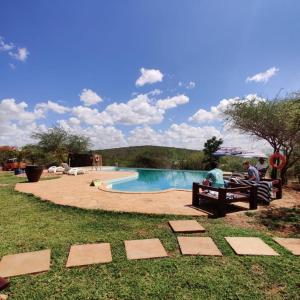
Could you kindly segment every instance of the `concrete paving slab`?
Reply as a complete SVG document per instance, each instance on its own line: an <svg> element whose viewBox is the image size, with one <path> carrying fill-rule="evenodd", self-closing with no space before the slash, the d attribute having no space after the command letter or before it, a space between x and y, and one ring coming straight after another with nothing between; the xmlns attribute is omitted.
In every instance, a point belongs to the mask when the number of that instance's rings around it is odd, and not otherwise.
<svg viewBox="0 0 300 300"><path fill-rule="evenodd" d="M24 253L9 255L4 256L0 263L0 276L6 278L8 277L28 274L33 274L48 271L50 268L50 261L51 249L46 249L48 250L44 250Z"/></svg>
<svg viewBox="0 0 300 300"><path fill-rule="evenodd" d="M279 244L285 248L293 254L299 256L300 254L300 238L274 238L275 241Z"/></svg>
<svg viewBox="0 0 300 300"><path fill-rule="evenodd" d="M181 252L184 255L189 255L218 256L222 256L222 254L212 239L213 238L207 237L177 237L178 241Z"/></svg>
<svg viewBox="0 0 300 300"><path fill-rule="evenodd" d="M156 258L167 257L168 255L164 248L159 239L155 238L155 239L133 240L129 240L124 242L125 244L125 248L127 257L129 260L138 259L145 259Z"/></svg>
<svg viewBox="0 0 300 300"><path fill-rule="evenodd" d="M241 255L271 255L269 256L276 255L280 255L276 252L269 246L259 238L255 237L225 237L226 241L228 242L235 252L236 254Z"/></svg>
<svg viewBox="0 0 300 300"><path fill-rule="evenodd" d="M205 232L205 228L204 228L195 220L175 220L173 221L169 221L169 224L174 232L184 233L201 232Z"/></svg>
<svg viewBox="0 0 300 300"><path fill-rule="evenodd" d="M95 264L108 263L112 261L111 248L109 243L98 243L96 244L73 245L72 245L70 250L69 255L67 262L66 267L84 266L86 265Z"/></svg>

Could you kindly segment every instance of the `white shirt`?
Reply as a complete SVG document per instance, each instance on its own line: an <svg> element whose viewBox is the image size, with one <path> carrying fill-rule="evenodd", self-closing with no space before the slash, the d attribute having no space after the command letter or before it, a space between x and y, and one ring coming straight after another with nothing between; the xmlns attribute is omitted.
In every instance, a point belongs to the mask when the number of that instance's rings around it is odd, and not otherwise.
<svg viewBox="0 0 300 300"><path fill-rule="evenodd" d="M255 168L259 171L263 169L267 169L268 167L268 165L265 161L262 165L259 161L255 166Z"/></svg>

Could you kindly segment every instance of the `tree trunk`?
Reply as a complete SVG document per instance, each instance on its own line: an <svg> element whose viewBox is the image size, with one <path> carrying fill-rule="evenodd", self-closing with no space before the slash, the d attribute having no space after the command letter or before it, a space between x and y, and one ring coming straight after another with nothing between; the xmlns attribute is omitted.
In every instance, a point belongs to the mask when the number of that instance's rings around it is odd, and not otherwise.
<svg viewBox="0 0 300 300"><path fill-rule="evenodd" d="M281 176L282 184L285 185L287 184L287 175L286 177L287 169L289 169L285 166L281 171L280 174L281 172Z"/></svg>

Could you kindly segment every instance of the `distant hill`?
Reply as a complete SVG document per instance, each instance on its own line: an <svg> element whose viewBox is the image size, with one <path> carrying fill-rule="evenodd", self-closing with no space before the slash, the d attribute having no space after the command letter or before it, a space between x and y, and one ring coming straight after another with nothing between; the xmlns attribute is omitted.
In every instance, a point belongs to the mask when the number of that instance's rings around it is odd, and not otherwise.
<svg viewBox="0 0 300 300"><path fill-rule="evenodd" d="M125 167L137 167L160 168L175 168L181 169L185 168L190 169L201 169L201 164L203 157L202 151L192 150L172 147L152 146L135 146L131 147L116 148L101 150L97 150L97 153L102 155L104 165L115 165L116 163L120 166Z"/></svg>
<svg viewBox="0 0 300 300"><path fill-rule="evenodd" d="M199 150L193 150L181 148L156 146L145 145L147 146L137 146L97 150L96 152L102 155L104 165L113 166L117 164L121 167L160 168L195 170L204 170L206 166L203 151ZM243 159L236 157L222 157L220 160L220 168L226 171L243 171L242 164Z"/></svg>

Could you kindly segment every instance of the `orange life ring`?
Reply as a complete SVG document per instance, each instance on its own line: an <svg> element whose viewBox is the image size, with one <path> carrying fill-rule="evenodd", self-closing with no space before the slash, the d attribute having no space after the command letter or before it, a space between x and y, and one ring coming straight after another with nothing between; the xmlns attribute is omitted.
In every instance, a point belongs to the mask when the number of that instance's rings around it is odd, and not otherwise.
<svg viewBox="0 0 300 300"><path fill-rule="evenodd" d="M278 152L274 153L274 154L270 156L269 161L271 166L276 169L280 169L280 170L284 167L286 163L286 159L284 155L283 155ZM275 162L278 158L280 161L279 165L278 163L277 165Z"/></svg>
<svg viewBox="0 0 300 300"><path fill-rule="evenodd" d="M95 155L95 160L97 163L100 159L99 155Z"/></svg>

